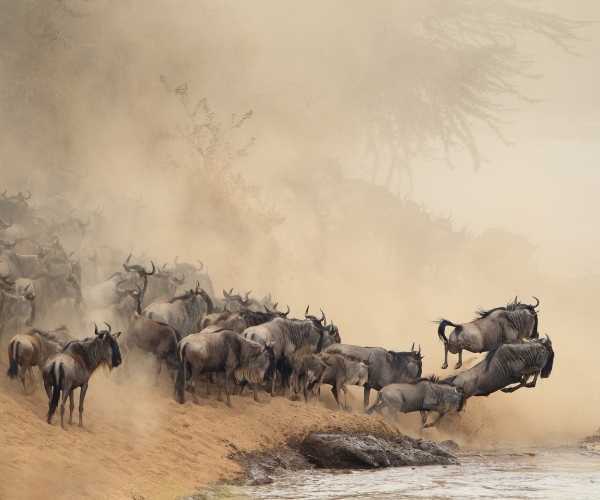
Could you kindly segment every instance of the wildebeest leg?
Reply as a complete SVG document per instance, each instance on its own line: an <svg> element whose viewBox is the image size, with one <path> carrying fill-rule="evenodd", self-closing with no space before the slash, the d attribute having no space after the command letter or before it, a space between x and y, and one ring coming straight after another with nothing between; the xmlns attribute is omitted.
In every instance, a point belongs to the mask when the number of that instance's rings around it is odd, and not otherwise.
<svg viewBox="0 0 600 500"><path fill-rule="evenodd" d="M196 392L197 385L199 384L199 380L200 376L199 375L196 371L192 369L190 376L191 385L190 387L190 391L192 395L193 401L195 404L199 404L199 401Z"/></svg>
<svg viewBox="0 0 600 500"><path fill-rule="evenodd" d="M252 383L251 386L253 393L253 398L255 402L259 402L258 393L257 384ZM242 386L242 391L243 389L246 386Z"/></svg>
<svg viewBox="0 0 600 500"><path fill-rule="evenodd" d="M347 395L347 389L344 383L343 385L342 383L341 387L340 387L344 394L344 404L343 408L344 410L348 410L349 409Z"/></svg>
<svg viewBox="0 0 600 500"><path fill-rule="evenodd" d="M33 371L33 367L29 367L28 371L28 375L30 388L29 394L33 394L35 391L36 385L35 376Z"/></svg>
<svg viewBox="0 0 600 500"><path fill-rule="evenodd" d="M49 400L52 398L52 388L50 383L49 380L44 379L44 388L46 392L47 396Z"/></svg>
<svg viewBox="0 0 600 500"><path fill-rule="evenodd" d="M69 397L72 390L71 387L68 386L63 389L60 411L61 409L61 426L64 430L65 429L64 422L64 417L66 401L68 397Z"/></svg>
<svg viewBox="0 0 600 500"><path fill-rule="evenodd" d="M227 371L226 370L225 375L224 385L226 397L226 404L230 407L231 407L230 394L229 384L229 380L232 376L233 374Z"/></svg>
<svg viewBox="0 0 600 500"><path fill-rule="evenodd" d="M80 389L79 406L79 427L83 427L83 417L84 401L86 393L88 388L88 384L87 383L83 385L82 385Z"/></svg>
<svg viewBox="0 0 600 500"><path fill-rule="evenodd" d="M423 428L427 428L435 426L441 419L445 414L444 412L441 412L438 414L438 418L433 421L429 423L424 425Z"/></svg>
<svg viewBox="0 0 600 500"><path fill-rule="evenodd" d="M441 368L443 369L447 369L448 367L448 353L449 351L447 342L444 342L444 360L443 364Z"/></svg>
<svg viewBox="0 0 600 500"><path fill-rule="evenodd" d="M161 358L157 358L158 365L155 380L154 385L157 386L159 385L159 381L162 368L162 360Z"/></svg>
<svg viewBox="0 0 600 500"><path fill-rule="evenodd" d="M69 418L69 425L72 425L73 421L72 422L73 417L74 403L74 393L73 395L74 390L71 390L69 394L70 411Z"/></svg>
<svg viewBox="0 0 600 500"><path fill-rule="evenodd" d="M527 383L524 384L524 387L529 388L533 388L536 386L537 380L539 373L536 373L534 376L533 380L531 382Z"/></svg>
<svg viewBox="0 0 600 500"><path fill-rule="evenodd" d="M271 383L271 389L270 393L271 397L274 397L275 393L275 388L277 372L277 371L276 367L273 371Z"/></svg>
<svg viewBox="0 0 600 500"><path fill-rule="evenodd" d="M462 365L462 350L461 348L458 352L458 361L455 366L455 369L459 369Z"/></svg>
<svg viewBox="0 0 600 500"><path fill-rule="evenodd" d="M331 390L335 400L338 407L338 408L340 407L340 403L338 397L338 393L336 385L332 385Z"/></svg>
<svg viewBox="0 0 600 500"><path fill-rule="evenodd" d="M523 379L520 383L514 386L501 389L502 392L506 393L510 393L514 392L519 389L523 387L527 387L525 386Z"/></svg>
<svg viewBox="0 0 600 500"><path fill-rule="evenodd" d="M363 400L364 406L364 410L366 410L367 409L369 405L370 393L370 387L369 387L365 385L364 388Z"/></svg>
<svg viewBox="0 0 600 500"><path fill-rule="evenodd" d="M425 428L426 426L428 415L429 414L425 411L420 411L421 420L422 424L422 428Z"/></svg>
<svg viewBox="0 0 600 500"><path fill-rule="evenodd" d="M23 367L24 366L19 366L18 369L18 376L23 386L24 393L27 394L26 381L27 368Z"/></svg>

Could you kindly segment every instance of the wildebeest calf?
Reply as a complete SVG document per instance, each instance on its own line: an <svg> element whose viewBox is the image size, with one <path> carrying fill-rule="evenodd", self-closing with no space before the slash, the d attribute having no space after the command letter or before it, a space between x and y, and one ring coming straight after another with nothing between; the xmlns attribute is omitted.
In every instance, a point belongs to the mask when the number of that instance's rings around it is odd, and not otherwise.
<svg viewBox="0 0 600 500"><path fill-rule="evenodd" d="M379 412L386 408L395 413L407 413L420 411L423 428L434 426L448 411L460 411L464 404L465 397L463 391L447 383L439 383L434 377L430 379L423 379L411 384L392 384L385 387L380 391L376 403L368 409L367 413ZM430 411L438 412L439 416L435 421L427 423L427 416Z"/></svg>

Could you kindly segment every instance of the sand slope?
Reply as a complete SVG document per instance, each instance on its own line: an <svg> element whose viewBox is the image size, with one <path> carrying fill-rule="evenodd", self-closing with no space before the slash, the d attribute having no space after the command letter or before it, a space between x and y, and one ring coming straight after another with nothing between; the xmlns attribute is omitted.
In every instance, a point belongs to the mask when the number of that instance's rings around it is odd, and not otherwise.
<svg viewBox="0 0 600 500"><path fill-rule="evenodd" d="M143 381L118 383L119 374L100 372L94 376L86 400L85 427L70 426L66 432L61 430L57 418L51 427L45 421L47 402L41 386L30 397L23 394L20 385L4 376L6 366L0 363L0 433L2 445L0 456L0 499L45 498L79 499L170 498L185 494L216 480L234 477L240 471L238 465L226 456L237 449L246 451L279 445L292 436L316 429L383 430L387 425L378 418L329 410L321 404L304 404L262 394L261 403L256 403L249 397L234 397L232 409L212 398L197 406L190 402L182 406L172 400L167 380L158 388L151 387Z"/></svg>

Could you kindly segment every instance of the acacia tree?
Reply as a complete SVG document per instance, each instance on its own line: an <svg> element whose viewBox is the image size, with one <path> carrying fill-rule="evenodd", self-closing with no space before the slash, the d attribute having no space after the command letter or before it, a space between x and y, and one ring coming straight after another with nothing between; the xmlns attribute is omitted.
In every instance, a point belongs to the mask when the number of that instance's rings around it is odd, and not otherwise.
<svg viewBox="0 0 600 500"><path fill-rule="evenodd" d="M466 152L476 170L483 162L474 131L483 124L503 142L508 142L501 131L508 102L530 103L534 100L519 92L519 80L537 76L531 73L533 62L526 58L520 46L521 38L532 34L547 39L565 51L572 52L580 28L584 25L538 9L530 4L511 0L429 0L422 3L418 15L406 20L398 30L388 26L389 35L383 42L382 53L394 53L393 59L383 58L374 71L378 79L377 89L358 94L359 111L354 122L362 141L362 157L373 182L379 175L387 187L391 186L394 175L411 174L411 161L424 156L429 157L440 153L446 163L452 165L453 158ZM388 42L396 47L384 47Z"/></svg>

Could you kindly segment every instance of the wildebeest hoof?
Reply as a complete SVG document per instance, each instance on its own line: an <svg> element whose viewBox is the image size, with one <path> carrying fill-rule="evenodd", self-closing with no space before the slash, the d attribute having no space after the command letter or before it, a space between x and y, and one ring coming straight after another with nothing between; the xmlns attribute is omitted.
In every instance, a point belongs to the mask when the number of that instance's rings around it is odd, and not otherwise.
<svg viewBox="0 0 600 500"><path fill-rule="evenodd" d="M463 364L459 362L455 365L455 369L457 369L461 368L462 365Z"/></svg>
<svg viewBox="0 0 600 500"><path fill-rule="evenodd" d="M441 369L446 369L448 368L448 364L446 363L444 363L441 367Z"/></svg>

